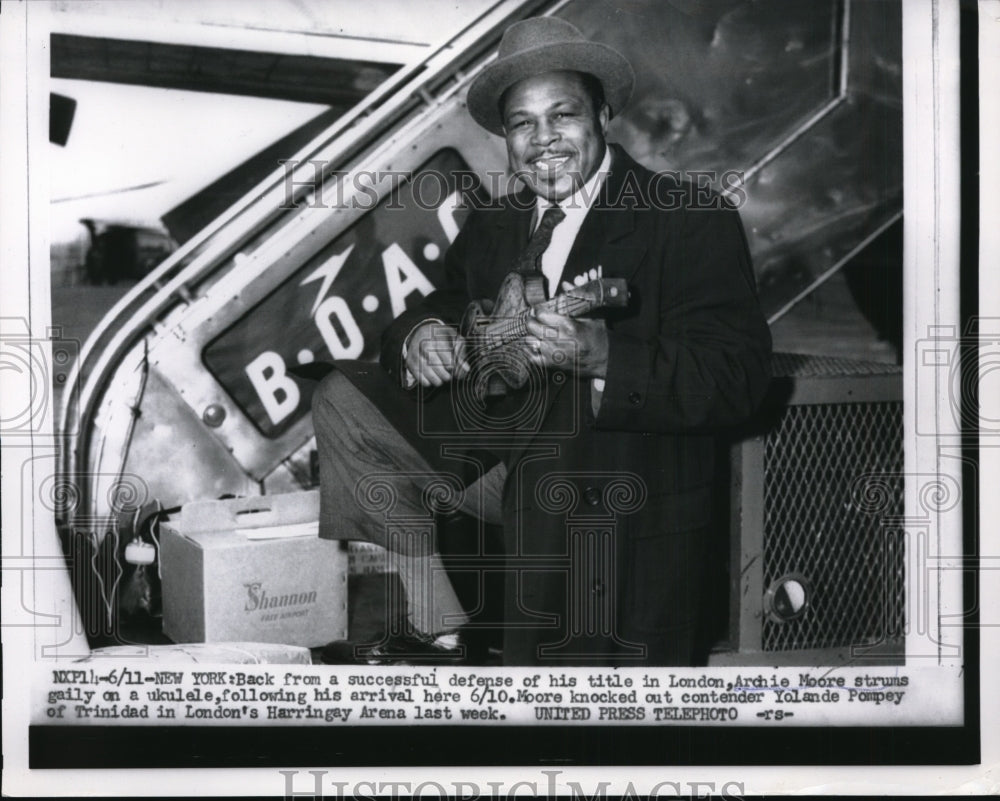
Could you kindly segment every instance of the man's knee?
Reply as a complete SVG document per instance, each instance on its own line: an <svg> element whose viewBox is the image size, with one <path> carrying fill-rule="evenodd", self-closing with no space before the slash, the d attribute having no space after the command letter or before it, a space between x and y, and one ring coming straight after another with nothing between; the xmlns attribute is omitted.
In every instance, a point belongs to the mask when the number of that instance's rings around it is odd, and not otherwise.
<svg viewBox="0 0 1000 801"><path fill-rule="evenodd" d="M352 427L362 419L372 404L346 375L338 370L334 370L320 381L313 394L312 401L312 410L314 425L317 429L331 427Z"/></svg>
<svg viewBox="0 0 1000 801"><path fill-rule="evenodd" d="M357 392L347 377L335 369L320 381L313 394L311 403L313 426L319 450L323 452L336 451L357 432L359 425L354 418L357 407Z"/></svg>
<svg viewBox="0 0 1000 801"><path fill-rule="evenodd" d="M333 370L319 382L312 396L312 409L314 414L326 404L338 405L336 400L343 395L350 386L350 381L339 371Z"/></svg>
<svg viewBox="0 0 1000 801"><path fill-rule="evenodd" d="M353 380L356 376L336 370L323 378L317 386L312 399L313 424L320 450L333 448L346 448L352 452L371 447L376 444L372 435L372 431L384 431L388 428L386 417L377 399L380 388L378 382L363 380L361 387Z"/></svg>

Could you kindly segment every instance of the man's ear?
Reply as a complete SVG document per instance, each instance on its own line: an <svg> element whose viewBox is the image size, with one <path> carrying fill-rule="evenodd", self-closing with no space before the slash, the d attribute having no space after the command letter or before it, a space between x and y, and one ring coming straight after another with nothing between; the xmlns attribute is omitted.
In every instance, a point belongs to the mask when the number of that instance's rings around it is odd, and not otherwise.
<svg viewBox="0 0 1000 801"><path fill-rule="evenodd" d="M602 103L601 107L598 112L598 118L602 134L606 136L608 124L611 118L611 111L610 106L606 103Z"/></svg>

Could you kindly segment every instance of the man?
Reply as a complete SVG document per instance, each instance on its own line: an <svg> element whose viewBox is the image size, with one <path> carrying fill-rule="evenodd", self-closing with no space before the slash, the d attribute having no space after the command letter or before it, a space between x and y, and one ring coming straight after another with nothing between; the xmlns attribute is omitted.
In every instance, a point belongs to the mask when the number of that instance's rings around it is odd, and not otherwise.
<svg viewBox="0 0 1000 801"><path fill-rule="evenodd" d="M431 637L464 619L430 543L388 541L385 509L370 504L372 480L392 496L390 517L412 519L425 507L427 489L472 485L467 498L484 510L495 495L502 505L506 583L503 658L505 664L691 665L696 653L705 551L712 517L713 430L743 421L760 402L769 379L770 335L757 303L750 260L738 214L716 198L699 199L688 184L651 173L605 139L607 125L630 96L634 76L626 58L557 18L532 18L513 25L505 32L497 59L469 86L468 109L477 123L506 139L510 166L525 186L515 196L472 213L446 256L447 285L395 320L383 337L382 368L346 362L317 389L313 409L320 456L322 536L373 539L393 549L409 599L414 629ZM535 310L508 356L534 370L523 387L481 404L467 392L478 361L458 325L470 300L496 297L511 270L539 279L550 297L599 277L627 281L628 305L579 318Z"/></svg>

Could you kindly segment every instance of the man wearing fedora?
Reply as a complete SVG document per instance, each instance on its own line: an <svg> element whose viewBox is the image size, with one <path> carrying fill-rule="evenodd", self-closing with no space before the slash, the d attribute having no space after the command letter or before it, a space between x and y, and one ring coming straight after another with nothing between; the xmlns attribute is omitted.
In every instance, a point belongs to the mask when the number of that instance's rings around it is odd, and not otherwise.
<svg viewBox="0 0 1000 801"><path fill-rule="evenodd" d="M510 167L524 186L514 195L472 212L446 256L447 284L398 317L384 334L380 368L355 362L340 363L313 396L314 419L320 456L322 537L371 539L393 549L408 596L411 631L404 643L389 643L373 656L406 661L434 636L461 623L465 617L444 576L432 541L417 547L387 541L383 514L374 514L361 496L365 476L391 481L396 516L419 515L434 488L504 525L504 665L687 665L703 659L700 618L706 595L703 578L713 514L714 433L745 420L761 401L769 379L770 335L757 301L752 267L738 213L717 197L701 198L685 182L647 170L605 139L608 123L627 103L635 79L627 59L609 46L589 41L569 22L544 16L515 23L504 34L497 58L472 82L467 99L469 112L479 125L506 139ZM577 318L535 310L512 350L542 378L477 406L465 396L471 356L459 324L470 300L495 298L510 272L536 276L550 298L599 277L626 281L628 305Z"/></svg>

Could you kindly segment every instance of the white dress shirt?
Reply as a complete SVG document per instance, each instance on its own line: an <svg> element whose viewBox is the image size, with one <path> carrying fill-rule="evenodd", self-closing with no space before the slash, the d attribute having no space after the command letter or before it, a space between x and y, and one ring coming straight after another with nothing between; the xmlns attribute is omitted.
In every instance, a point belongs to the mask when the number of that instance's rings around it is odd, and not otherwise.
<svg viewBox="0 0 1000 801"><path fill-rule="evenodd" d="M610 149L606 148L602 161L594 175L573 194L558 202L566 217L554 227L551 242L542 255L541 269L546 278L549 298L569 287L557 285L577 236L587 214L595 202L610 169L611 159ZM537 205L533 231L538 227L545 211L556 204L539 196Z"/></svg>
<svg viewBox="0 0 1000 801"><path fill-rule="evenodd" d="M589 210L593 206L610 170L611 160L611 151L606 147L603 159L595 174L573 194L557 203L567 216L553 229L552 241L541 257L541 269L546 278L549 297L572 287L571 281L564 281L562 286L557 286L574 243ZM605 379L595 378L592 382L593 395L592 402L596 414L605 385ZM555 204L539 196L535 224L536 229L545 211ZM576 277L578 286L584 284L586 279L599 277L598 273L584 277Z"/></svg>

